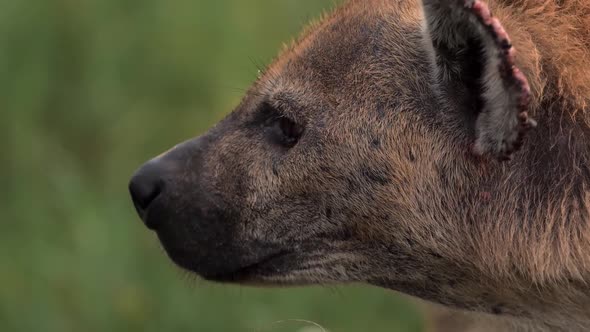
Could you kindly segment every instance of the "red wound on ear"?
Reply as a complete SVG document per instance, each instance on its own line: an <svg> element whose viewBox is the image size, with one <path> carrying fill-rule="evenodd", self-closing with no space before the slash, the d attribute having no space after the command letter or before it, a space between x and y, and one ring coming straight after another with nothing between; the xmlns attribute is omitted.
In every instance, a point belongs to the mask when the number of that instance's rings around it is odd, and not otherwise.
<svg viewBox="0 0 590 332"><path fill-rule="evenodd" d="M508 88L518 95L517 115L518 123L518 134L517 138L501 155L497 156L499 160L510 160L513 153L517 151L522 145L524 137L529 130L537 126L536 121L530 118L527 111L529 107L531 96L530 86L526 77L515 64L516 51L512 44L509 36L499 20L493 16L486 3L480 0L471 1L465 0L464 6L477 20L495 43L498 50L499 63L498 67L498 71L502 80L511 87Z"/></svg>

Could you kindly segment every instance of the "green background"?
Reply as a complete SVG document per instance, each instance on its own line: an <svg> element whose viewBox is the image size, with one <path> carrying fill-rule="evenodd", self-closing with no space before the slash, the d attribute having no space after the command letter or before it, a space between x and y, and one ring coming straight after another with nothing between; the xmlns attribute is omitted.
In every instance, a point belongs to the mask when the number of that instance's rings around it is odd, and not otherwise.
<svg viewBox="0 0 590 332"><path fill-rule="evenodd" d="M154 235L141 225L128 198L127 182L134 169L149 158L180 141L198 135L219 120L236 105L261 66L267 65L283 44L295 36L306 22L334 5L333 1L307 0L0 0L0 207L0 331L303 331L306 324L291 322L272 325L276 320L305 319L317 322L333 332L422 331L421 313L400 297L386 290L353 286L333 288L256 289L208 284L174 267L162 252Z"/></svg>

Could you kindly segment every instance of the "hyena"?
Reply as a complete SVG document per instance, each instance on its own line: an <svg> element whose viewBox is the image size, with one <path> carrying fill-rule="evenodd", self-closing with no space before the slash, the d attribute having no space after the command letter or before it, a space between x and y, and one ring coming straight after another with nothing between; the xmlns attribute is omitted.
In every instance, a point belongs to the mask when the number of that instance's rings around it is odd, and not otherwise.
<svg viewBox="0 0 590 332"><path fill-rule="evenodd" d="M350 0L306 29L258 78L235 110L204 135L180 144L142 166L131 179L130 190L137 209L146 226L155 231L170 258L178 265L212 281L267 286L361 282L401 292L456 312L445 321L460 325L457 316L473 323L473 331L590 331L590 323L590 77L590 0L455 0Z"/></svg>

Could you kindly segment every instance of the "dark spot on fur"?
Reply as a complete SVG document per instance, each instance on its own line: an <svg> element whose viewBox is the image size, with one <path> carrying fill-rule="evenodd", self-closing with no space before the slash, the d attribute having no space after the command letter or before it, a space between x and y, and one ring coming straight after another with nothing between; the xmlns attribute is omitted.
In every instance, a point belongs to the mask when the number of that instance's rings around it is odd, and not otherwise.
<svg viewBox="0 0 590 332"><path fill-rule="evenodd" d="M500 315L504 313L505 311L504 306L500 304L496 305L491 308L491 312L495 315Z"/></svg>
<svg viewBox="0 0 590 332"><path fill-rule="evenodd" d="M349 191L350 192L354 192L358 191L358 189L359 185L350 177L348 177L347 179L346 177L347 187Z"/></svg>
<svg viewBox="0 0 590 332"><path fill-rule="evenodd" d="M431 251L430 250L429 255L437 259L441 259L443 258L442 255L439 254L433 251Z"/></svg>
<svg viewBox="0 0 590 332"><path fill-rule="evenodd" d="M408 154L408 158L411 162L415 162L416 161L416 157L414 152L411 148Z"/></svg>
<svg viewBox="0 0 590 332"><path fill-rule="evenodd" d="M375 139L372 139L371 143L371 147L376 149L381 147L381 141L377 138L373 138Z"/></svg>
<svg viewBox="0 0 590 332"><path fill-rule="evenodd" d="M279 175L277 162L273 162L272 165L272 171L275 176L278 176Z"/></svg>
<svg viewBox="0 0 590 332"><path fill-rule="evenodd" d="M365 167L361 169L361 175L365 178L372 182L376 183L380 185L386 185L390 182L388 176L386 175L384 171L366 167Z"/></svg>
<svg viewBox="0 0 590 332"><path fill-rule="evenodd" d="M326 207L325 212L326 218L330 219L332 216L332 209L330 207Z"/></svg>

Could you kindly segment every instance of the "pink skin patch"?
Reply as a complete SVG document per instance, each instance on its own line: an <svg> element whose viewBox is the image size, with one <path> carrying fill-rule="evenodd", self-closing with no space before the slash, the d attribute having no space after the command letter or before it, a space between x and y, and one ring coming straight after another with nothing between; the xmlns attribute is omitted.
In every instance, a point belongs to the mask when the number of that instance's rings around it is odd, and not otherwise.
<svg viewBox="0 0 590 332"><path fill-rule="evenodd" d="M480 192L479 195L480 200L484 202L488 202L492 199L492 195L491 192L485 191L484 192Z"/></svg>
<svg viewBox="0 0 590 332"><path fill-rule="evenodd" d="M514 63L516 55L516 51L514 47L511 47L508 51L508 52L507 56L510 63Z"/></svg>
<svg viewBox="0 0 590 332"><path fill-rule="evenodd" d="M497 18L493 18L492 21L491 25L496 33L497 39L503 41L507 41L510 45L510 41L507 33L504 29L500 22Z"/></svg>
<svg viewBox="0 0 590 332"><path fill-rule="evenodd" d="M472 6L473 11L481 18L486 25L490 25L491 23L491 18L492 16L490 11L487 5L484 3L480 1L475 1Z"/></svg>
<svg viewBox="0 0 590 332"><path fill-rule="evenodd" d="M513 147L501 160L509 160L512 154L520 148L523 139L527 131L537 125L533 119L529 118L527 110L529 106L531 95L530 87L526 77L515 64L516 51L512 44L508 34L499 20L493 16L487 4L480 0L476 0L471 3L467 0L463 0L465 9L472 13L488 32L498 48L498 54L500 62L498 70L503 80L505 80L518 95L518 108L515 115L519 121L518 130L518 137Z"/></svg>

